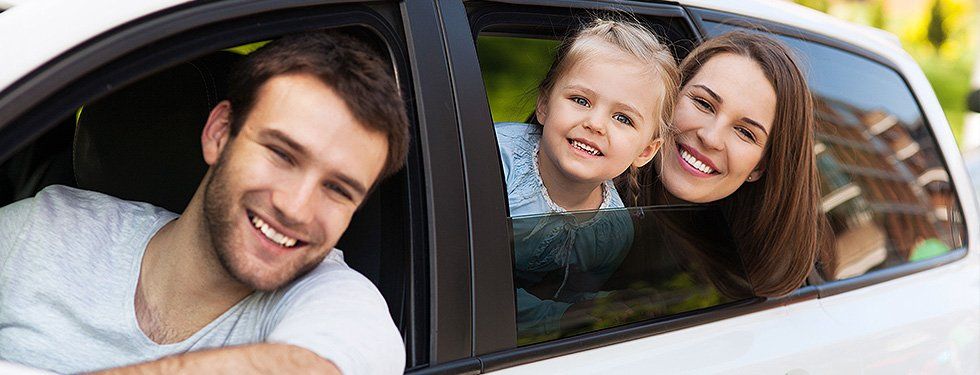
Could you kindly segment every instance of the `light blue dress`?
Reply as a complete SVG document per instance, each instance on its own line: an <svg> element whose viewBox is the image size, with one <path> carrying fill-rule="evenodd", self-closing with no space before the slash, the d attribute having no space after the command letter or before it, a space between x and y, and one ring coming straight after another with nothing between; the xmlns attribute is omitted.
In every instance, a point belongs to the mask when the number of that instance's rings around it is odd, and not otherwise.
<svg viewBox="0 0 980 375"><path fill-rule="evenodd" d="M497 123L495 128L507 189L513 231L518 332L519 338L558 332L561 317L572 303L595 298L602 284L618 267L627 253L633 238L633 224L611 180L603 182L603 201L598 211L569 212L551 200L538 172L537 156L541 132L541 126L522 123Z"/></svg>

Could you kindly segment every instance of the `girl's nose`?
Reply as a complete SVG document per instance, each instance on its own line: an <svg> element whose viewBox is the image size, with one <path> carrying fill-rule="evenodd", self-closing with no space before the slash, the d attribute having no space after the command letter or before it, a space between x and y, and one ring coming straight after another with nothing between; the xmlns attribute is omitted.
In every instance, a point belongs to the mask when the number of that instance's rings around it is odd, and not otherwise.
<svg viewBox="0 0 980 375"><path fill-rule="evenodd" d="M602 136L605 132L605 123L603 117L594 113L599 111L593 111L593 114L586 118L584 122L583 127Z"/></svg>

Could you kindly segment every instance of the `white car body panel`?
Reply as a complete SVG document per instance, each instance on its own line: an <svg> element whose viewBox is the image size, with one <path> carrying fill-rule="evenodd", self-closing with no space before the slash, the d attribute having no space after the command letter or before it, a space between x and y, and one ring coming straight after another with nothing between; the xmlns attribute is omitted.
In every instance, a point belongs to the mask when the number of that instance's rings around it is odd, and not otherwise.
<svg viewBox="0 0 980 375"><path fill-rule="evenodd" d="M818 373L838 374L851 373L885 374L911 372L980 374L980 256L977 242L971 240L966 258L937 268L825 298L806 301L671 332L501 370L508 374L572 373L577 374L612 373L788 373L795 374ZM147 0L134 2L101 0L80 1L34 0L27 2L8 1L0 3L11 8L0 14L0 67L0 91L73 47L126 22L183 3L187 0ZM951 179L958 189L969 238L980 238L980 219L974 194L956 144L935 94L922 71L894 40L882 32L843 22L813 10L783 2L682 0L681 4L760 18L819 33L869 50L891 60L908 82L936 136L949 167Z"/></svg>
<svg viewBox="0 0 980 375"><path fill-rule="evenodd" d="M80 1L36 0L17 4L0 14L0 43L0 53L3 57L0 72L0 91L22 77L72 48L115 27L151 13L177 5L188 0L157 0L123 1L100 0Z"/></svg>
<svg viewBox="0 0 980 375"><path fill-rule="evenodd" d="M969 241L967 257L940 267L881 283L827 297L573 354L498 371L505 374L575 373L756 374L880 374L913 373L980 374L980 255L977 241ZM893 62L910 86L943 152L962 206L969 239L980 238L980 220L973 188L945 116L929 82L914 60L884 31L847 23L811 9L785 2L681 0L681 4L763 19L825 35L867 49Z"/></svg>

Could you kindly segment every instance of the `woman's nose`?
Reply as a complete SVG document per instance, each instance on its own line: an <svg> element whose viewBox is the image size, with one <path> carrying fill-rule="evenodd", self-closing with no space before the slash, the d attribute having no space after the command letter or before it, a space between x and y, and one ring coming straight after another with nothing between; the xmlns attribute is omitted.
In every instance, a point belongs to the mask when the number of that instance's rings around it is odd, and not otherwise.
<svg viewBox="0 0 980 375"><path fill-rule="evenodd" d="M725 146L725 137L727 133L725 131L726 125L721 121L714 121L698 129L697 134L703 145L707 148L719 150L723 150Z"/></svg>

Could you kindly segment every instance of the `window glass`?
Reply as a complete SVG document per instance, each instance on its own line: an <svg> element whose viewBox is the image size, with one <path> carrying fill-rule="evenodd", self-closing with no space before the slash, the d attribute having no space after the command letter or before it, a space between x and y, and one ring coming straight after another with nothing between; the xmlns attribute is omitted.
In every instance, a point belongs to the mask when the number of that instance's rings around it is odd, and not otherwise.
<svg viewBox="0 0 980 375"><path fill-rule="evenodd" d="M525 345L712 307L749 298L753 295L726 224L717 206L701 206L624 208L528 215L512 214L509 219L513 244L518 345ZM534 110L537 94L536 87L551 65L558 44L556 40L481 34L478 38L478 52L493 118L498 128L498 142L505 142L500 122L524 122Z"/></svg>
<svg viewBox="0 0 980 375"><path fill-rule="evenodd" d="M713 206L686 206L682 207L651 207L512 217L517 308L518 344L523 345L706 308L752 297L752 293L730 234L720 212Z"/></svg>
<svg viewBox="0 0 980 375"><path fill-rule="evenodd" d="M821 180L822 208L829 218L836 236L836 254L822 272L826 280L845 279L892 266L934 257L965 245L965 232L958 202L937 145L921 111L908 86L897 72L871 60L821 44L783 36L777 37L800 53L815 98L817 120L815 150ZM706 26L710 35L717 35L737 28L729 25L708 22Z"/></svg>

